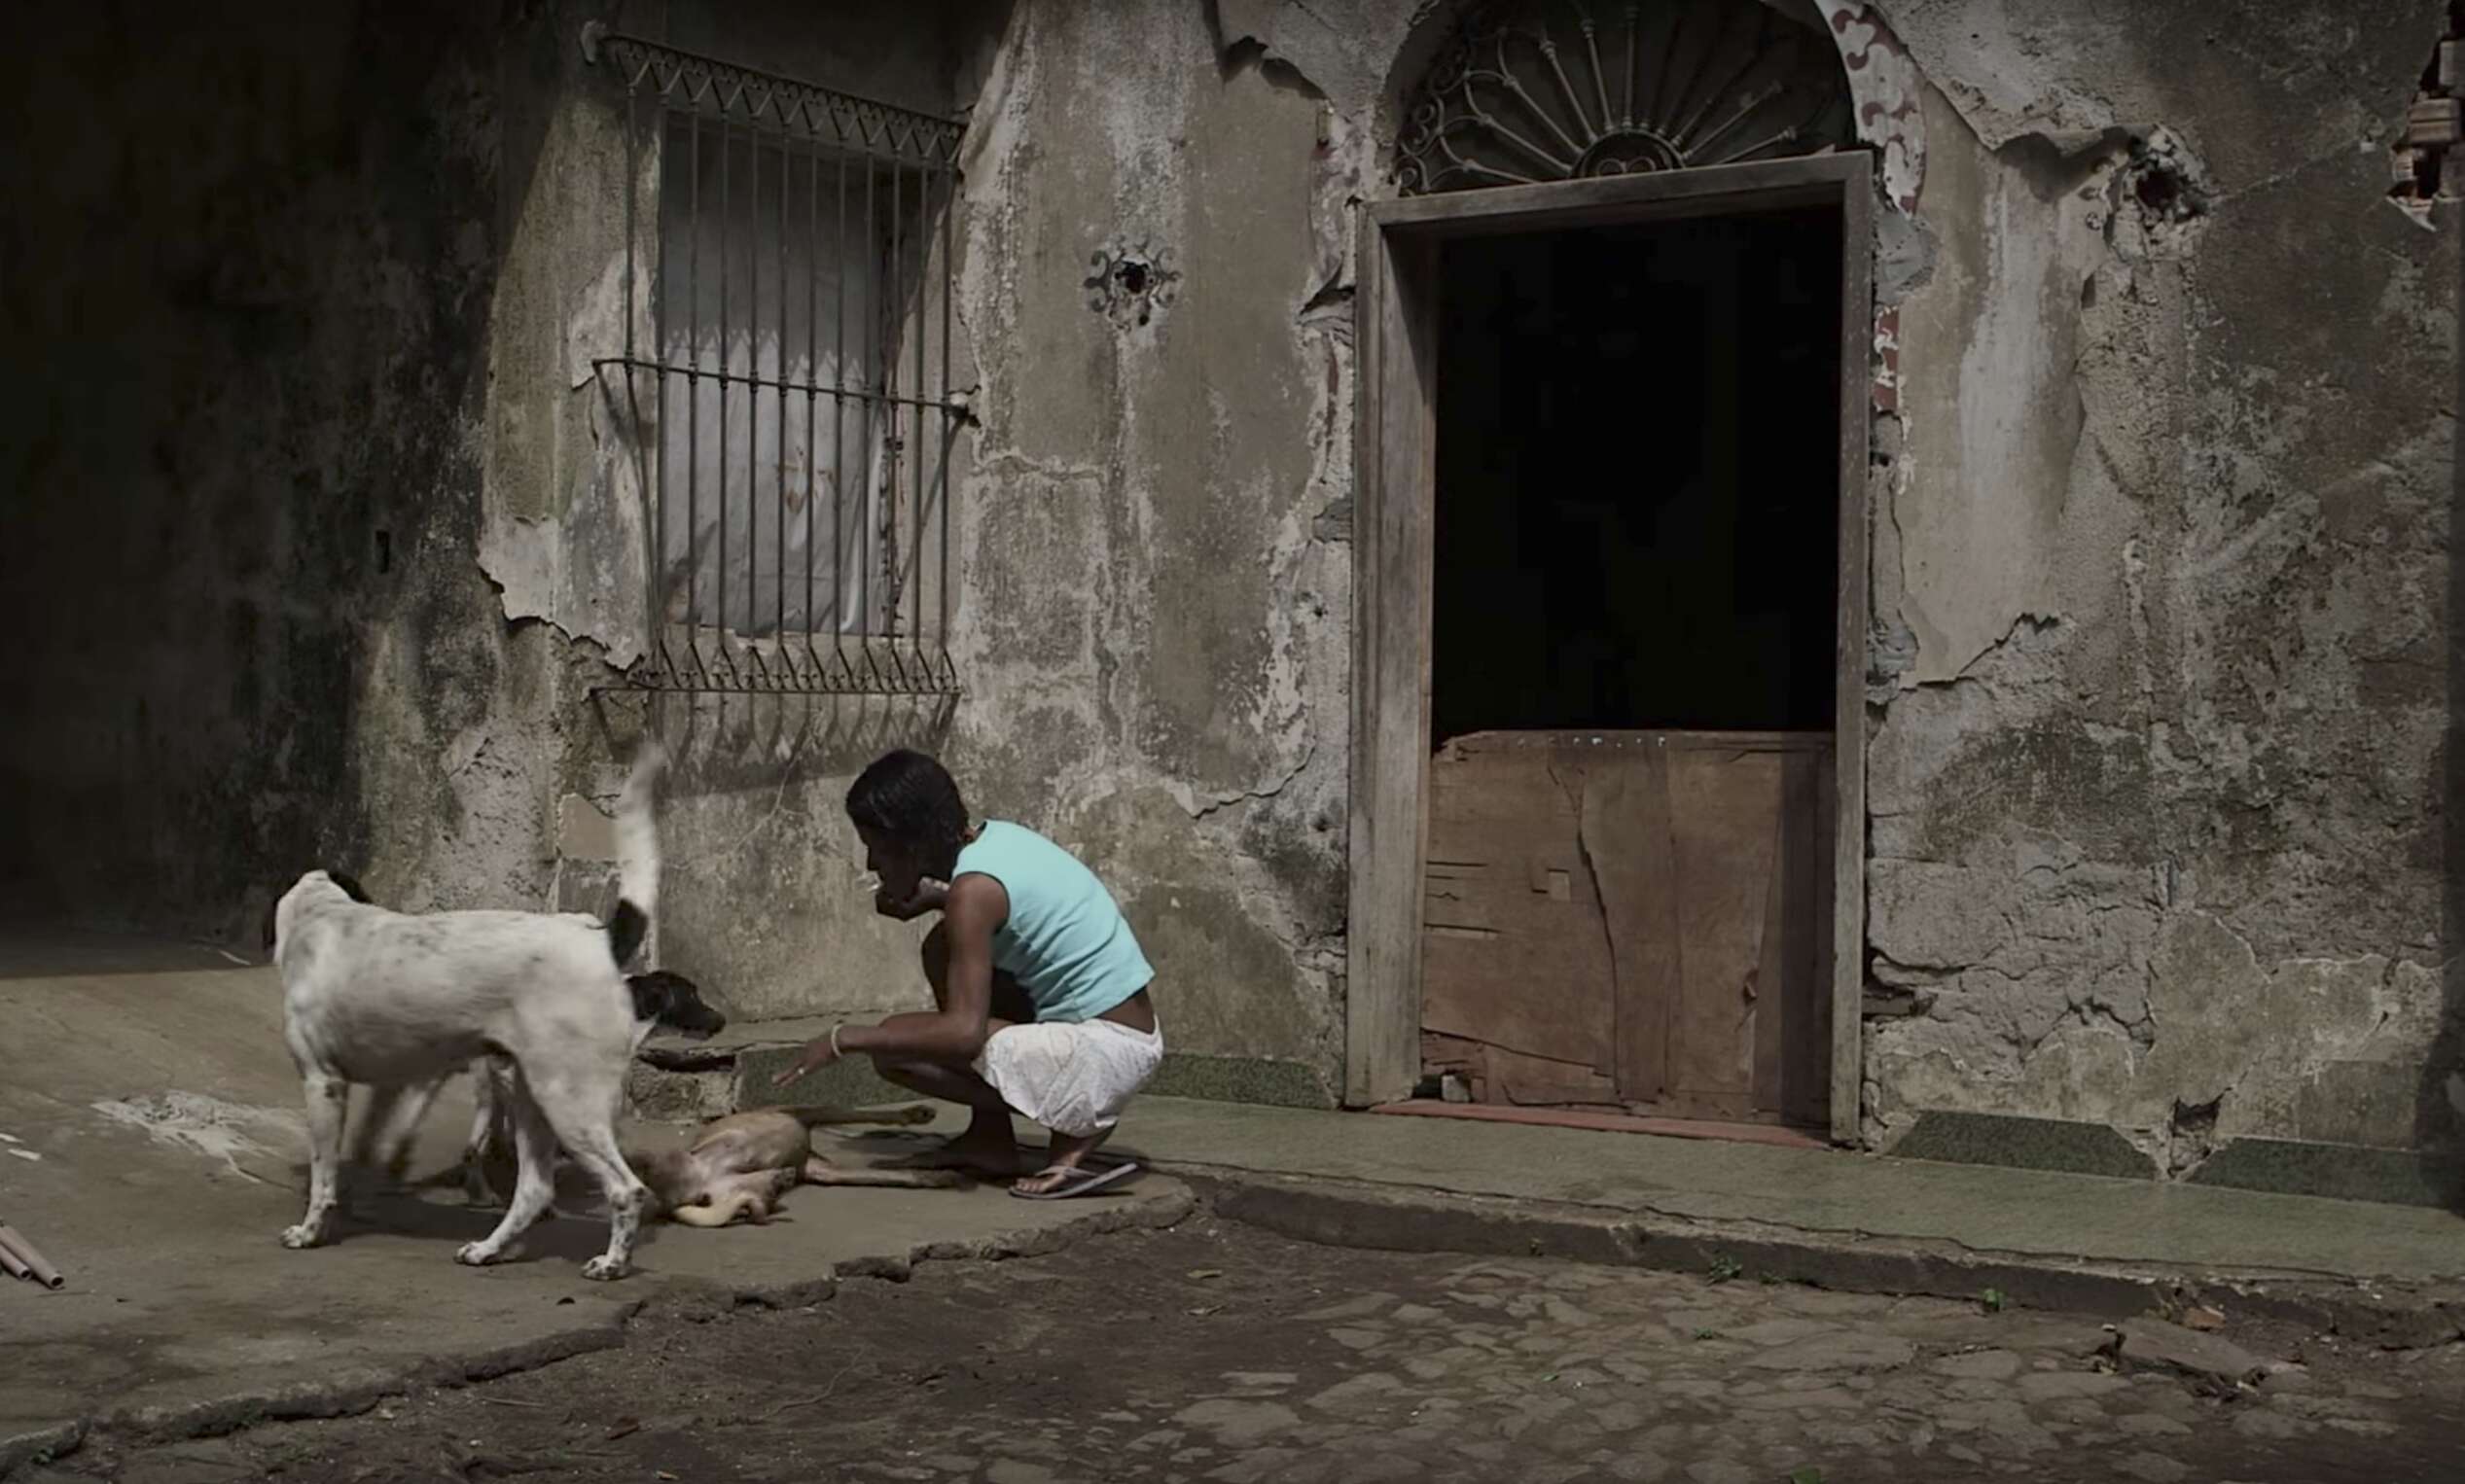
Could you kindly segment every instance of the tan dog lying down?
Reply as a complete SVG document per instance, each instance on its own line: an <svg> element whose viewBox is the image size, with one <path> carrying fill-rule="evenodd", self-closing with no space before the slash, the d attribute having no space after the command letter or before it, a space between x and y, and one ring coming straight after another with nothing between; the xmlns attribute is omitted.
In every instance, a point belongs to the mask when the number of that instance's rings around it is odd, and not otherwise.
<svg viewBox="0 0 2465 1484"><path fill-rule="evenodd" d="M931 1121L932 1110L919 1105L876 1112L807 1107L758 1110L720 1117L705 1124L681 1148L625 1148L625 1162L650 1189L649 1218L664 1217L697 1227L719 1227L738 1219L767 1222L785 1193L800 1184L910 1188L947 1188L969 1184L966 1175L951 1170L853 1168L836 1165L811 1150L811 1129L826 1124L918 1124ZM485 1158L486 1170L466 1170L475 1202L491 1193L497 1160Z"/></svg>
<svg viewBox="0 0 2465 1484"><path fill-rule="evenodd" d="M784 1194L799 1184L921 1188L961 1186L967 1179L956 1171L840 1167L812 1152L809 1130L820 1124L860 1123L916 1124L931 1121L932 1110L920 1105L877 1113L808 1108L768 1109L736 1113L707 1122L684 1148L636 1153L629 1162L651 1189L657 1211L682 1223L703 1227L724 1226L740 1218L766 1222Z"/></svg>

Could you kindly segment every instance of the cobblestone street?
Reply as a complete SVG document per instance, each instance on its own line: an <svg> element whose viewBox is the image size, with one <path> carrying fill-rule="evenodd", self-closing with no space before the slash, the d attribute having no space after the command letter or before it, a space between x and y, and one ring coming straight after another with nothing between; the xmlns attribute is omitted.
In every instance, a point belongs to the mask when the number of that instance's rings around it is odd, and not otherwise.
<svg viewBox="0 0 2465 1484"><path fill-rule="evenodd" d="M1760 1282L1748 1272L1668 1275L1554 1263L1349 1252L1297 1244L1201 1219L1171 1232L1100 1237L1050 1257L1004 1263L926 1263L905 1284L850 1279L832 1301L791 1312L664 1310L638 1321L625 1347L475 1387L399 1396L355 1419L257 1427L226 1437L125 1452L95 1444L34 1477L197 1484L242 1479L893 1480L1053 1484L1081 1480L1221 1480L1232 1484L1405 1479L1483 1481L2123 1480L2197 1484L2454 1479L2465 1473L2465 1347L2391 1355L2233 1321L2193 1344L2233 1343L2269 1374L2255 1386L2105 1359L2119 1336L2097 1323L1975 1304L1841 1294ZM665 1241L761 1242L760 1229L667 1235Z"/></svg>

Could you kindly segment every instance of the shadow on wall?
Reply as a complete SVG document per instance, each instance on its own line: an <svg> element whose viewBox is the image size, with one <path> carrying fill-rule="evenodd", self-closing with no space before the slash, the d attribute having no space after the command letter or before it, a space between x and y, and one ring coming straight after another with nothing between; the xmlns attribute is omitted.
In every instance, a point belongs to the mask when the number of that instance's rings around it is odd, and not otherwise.
<svg viewBox="0 0 2465 1484"><path fill-rule="evenodd" d="M2465 1216L2465 420L2451 414L2451 459L2445 604L2446 707L2439 796L2442 812L2442 914L2441 942L2444 1011L2440 1031L2427 1058L2418 1096L2414 1134L2427 1181L2446 1191L2447 1208ZM2459 260L2456 388L2451 409L2465 408L2465 259ZM2443 230L2456 230L2453 218Z"/></svg>
<svg viewBox="0 0 2465 1484"><path fill-rule="evenodd" d="M440 26L432 16L370 1L282 14L221 5L146 12L146 47L125 46L126 7L36 7L18 20L27 93L0 137L31 210L6 233L13 269L0 291L0 336L11 363L48 369L0 419L10 536L0 543L0 592L30 610L14 624L21 684L0 760L11 910L55 923L234 933L276 883L322 860L363 863L377 832L361 683L386 647L412 658L407 706L432 717L439 734L490 706L500 684L490 590L468 558L480 524L480 472L465 451L485 399L487 328L498 287L502 202L525 196L547 120L499 109L494 95L548 37L544 26ZM79 119L73 150L21 132L28 120Z"/></svg>
<svg viewBox="0 0 2465 1484"><path fill-rule="evenodd" d="M594 697L595 720L610 756L625 760L647 724L684 772L713 790L776 789L821 775L855 772L884 752L907 747L942 756L948 746L957 701L949 696L690 693L607 690Z"/></svg>
<svg viewBox="0 0 2465 1484"><path fill-rule="evenodd" d="M735 1020L745 1023L801 1015L879 1013L915 1007L914 931L876 917L863 880L862 850L843 813L844 793L855 774L883 752L902 746L939 754L947 751L952 706L947 698L607 692L596 706L610 757L630 759L634 739L646 726L659 736L670 760L658 806L661 883L657 920L658 963L693 977ZM559 866L560 904L569 909L603 911L615 889L615 866L591 852Z"/></svg>

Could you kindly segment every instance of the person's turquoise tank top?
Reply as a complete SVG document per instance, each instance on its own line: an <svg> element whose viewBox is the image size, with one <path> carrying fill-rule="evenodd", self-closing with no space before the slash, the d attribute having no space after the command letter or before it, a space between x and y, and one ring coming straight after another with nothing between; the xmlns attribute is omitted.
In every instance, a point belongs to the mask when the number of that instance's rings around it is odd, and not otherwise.
<svg viewBox="0 0 2465 1484"><path fill-rule="evenodd" d="M1009 916L993 937L994 966L1016 979L1035 1007L1038 1021L1078 1022L1097 1018L1148 986L1154 974L1117 903L1099 879L1073 855L1035 831L1008 822L986 821L976 840L962 847L952 875L982 874L1001 882L1009 898Z"/></svg>

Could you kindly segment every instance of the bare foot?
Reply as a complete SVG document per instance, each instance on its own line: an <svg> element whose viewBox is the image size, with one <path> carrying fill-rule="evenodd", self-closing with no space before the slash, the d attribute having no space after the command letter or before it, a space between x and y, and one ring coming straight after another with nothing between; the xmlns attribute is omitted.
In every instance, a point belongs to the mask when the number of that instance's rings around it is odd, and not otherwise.
<svg viewBox="0 0 2465 1484"><path fill-rule="evenodd" d="M1088 1137L1064 1136L1056 1132L1050 1139L1047 1164L1013 1181L1013 1192L1027 1196L1040 1196L1057 1189L1079 1178L1082 1164L1104 1141L1104 1134Z"/></svg>
<svg viewBox="0 0 2465 1484"><path fill-rule="evenodd" d="M963 1133L931 1149L891 1163L892 1167L915 1170L962 1170L1000 1179L1016 1176L1024 1166L1006 1117L999 1120L978 1119Z"/></svg>
<svg viewBox="0 0 2465 1484"><path fill-rule="evenodd" d="M1032 1174L1021 1176L1013 1182L1012 1188L1017 1193L1033 1196L1043 1195L1058 1188L1076 1176L1078 1164L1074 1161L1068 1164L1054 1164Z"/></svg>

